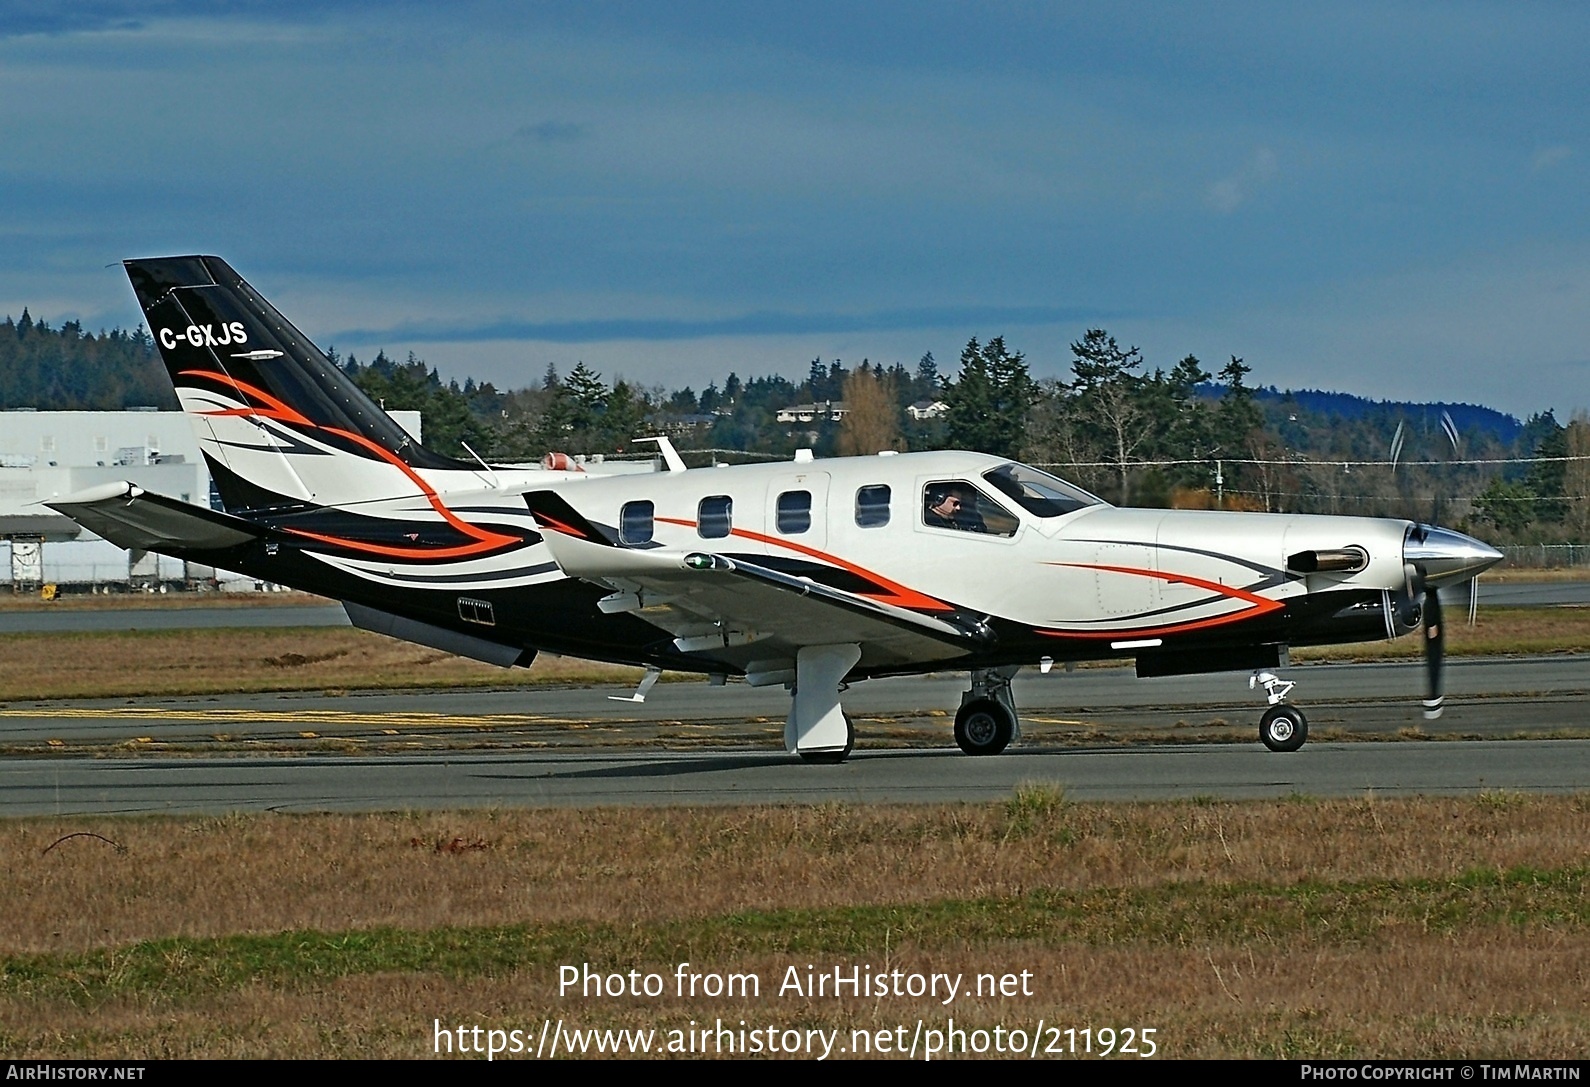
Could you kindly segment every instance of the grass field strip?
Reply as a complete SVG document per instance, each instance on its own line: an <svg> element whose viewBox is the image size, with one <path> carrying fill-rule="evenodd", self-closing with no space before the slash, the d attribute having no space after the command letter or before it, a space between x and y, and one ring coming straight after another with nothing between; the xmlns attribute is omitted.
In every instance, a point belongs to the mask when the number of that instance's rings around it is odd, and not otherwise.
<svg viewBox="0 0 1590 1087"><path fill-rule="evenodd" d="M358 713L334 710L252 710L219 708L192 710L131 707L69 707L29 709L0 709L0 718L99 720L113 720L135 722L193 722L207 724L248 723L290 725L312 724L335 728L508 728L538 725L574 725L587 723L577 719L525 714L461 715L419 712ZM640 719L613 719L602 724L632 724Z"/></svg>

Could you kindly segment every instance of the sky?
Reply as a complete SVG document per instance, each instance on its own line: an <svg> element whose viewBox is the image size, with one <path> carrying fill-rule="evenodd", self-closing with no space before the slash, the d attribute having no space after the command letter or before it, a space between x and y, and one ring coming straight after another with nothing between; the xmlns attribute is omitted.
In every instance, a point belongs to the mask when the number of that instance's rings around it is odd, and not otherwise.
<svg viewBox="0 0 1590 1087"><path fill-rule="evenodd" d="M0 314L132 328L142 320L117 260L198 252L219 254L323 348L423 357L446 377L521 387L582 361L605 376L670 388L773 373L802 378L812 359L915 364L928 351L952 374L967 339L1003 336L1041 378L1067 375L1071 343L1102 327L1167 371L1190 352L1213 371L1240 355L1258 384L1483 404L1519 415L1590 408L1590 6L1571 3L892 3L584 3L0 2Z"/></svg>

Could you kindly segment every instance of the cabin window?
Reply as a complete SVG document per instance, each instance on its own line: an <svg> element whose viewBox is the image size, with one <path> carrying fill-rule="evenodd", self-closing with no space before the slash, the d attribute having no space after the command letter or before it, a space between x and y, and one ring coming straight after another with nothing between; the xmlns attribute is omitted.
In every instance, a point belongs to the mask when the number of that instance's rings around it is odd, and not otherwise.
<svg viewBox="0 0 1590 1087"><path fill-rule="evenodd" d="M782 492L778 497L776 507L776 520L778 531L784 535L799 534L808 531L811 525L811 509L812 503L811 492L804 490Z"/></svg>
<svg viewBox="0 0 1590 1087"><path fill-rule="evenodd" d="M482 600L459 597L457 603L460 618L467 622L488 626L495 626L494 610L491 602Z"/></svg>
<svg viewBox="0 0 1590 1087"><path fill-rule="evenodd" d="M1022 464L1010 463L984 473L983 477L998 490L1034 515L1043 518L1061 516L1090 505L1102 504L1098 498L1056 477Z"/></svg>
<svg viewBox="0 0 1590 1087"><path fill-rule="evenodd" d="M620 541L627 545L642 545L652 542L654 529L654 503L648 500L627 502L622 506L620 522Z"/></svg>
<svg viewBox="0 0 1590 1087"><path fill-rule="evenodd" d="M886 526L889 522L891 490L888 485L869 485L861 488L856 492L855 513L855 522L858 527L866 528Z"/></svg>
<svg viewBox="0 0 1590 1087"><path fill-rule="evenodd" d="M698 535L703 538L724 538L730 536L732 529L732 499L728 496L711 496L702 499L698 507Z"/></svg>

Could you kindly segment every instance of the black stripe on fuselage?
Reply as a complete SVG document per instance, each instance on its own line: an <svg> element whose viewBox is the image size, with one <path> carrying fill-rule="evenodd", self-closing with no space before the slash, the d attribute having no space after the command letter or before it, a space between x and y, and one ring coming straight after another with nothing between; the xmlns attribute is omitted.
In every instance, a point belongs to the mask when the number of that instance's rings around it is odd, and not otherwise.
<svg viewBox="0 0 1590 1087"><path fill-rule="evenodd" d="M467 546L473 539L444 521L432 520L387 518L359 514L340 507L310 505L253 485L206 454L206 461L228 512L283 532L311 533L346 542L338 549L352 555L362 554L359 544L417 550L412 560L428 561L422 550ZM524 547L540 542L541 535L523 525L477 525L481 528L523 540ZM337 545L318 542L314 546L321 549Z"/></svg>
<svg viewBox="0 0 1590 1087"><path fill-rule="evenodd" d="M575 579L561 578L532 585L503 587L395 586L368 580L318 561L293 542L257 541L221 550L174 549L167 553L337 599L347 600L502 644L600 660L697 672L738 672L738 668L708 656L679 654L669 633L633 615L601 613L596 602L609 591ZM1232 670L1245 669L1252 647L1272 644L1296 646L1379 640L1385 631L1381 595L1374 590L1348 590L1302 596L1256 618L1163 638L1156 654L1195 653L1217 664L1228 650ZM1059 660L1122 659L1134 657L1134 651L1111 649L1108 639L1057 639L1041 635L1031 626L993 616L989 621L997 639L988 647L964 656L858 670L853 678L1032 663L1046 656ZM460 618L459 596L492 602L497 623L488 628ZM1132 639L1132 631L1122 629L1120 640Z"/></svg>

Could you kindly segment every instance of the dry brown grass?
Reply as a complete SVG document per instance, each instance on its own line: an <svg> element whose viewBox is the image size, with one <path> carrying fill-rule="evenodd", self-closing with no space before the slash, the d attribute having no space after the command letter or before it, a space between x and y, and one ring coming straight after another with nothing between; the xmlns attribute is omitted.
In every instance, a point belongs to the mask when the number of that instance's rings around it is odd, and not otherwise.
<svg viewBox="0 0 1590 1087"><path fill-rule="evenodd" d="M1486 572L1481 579L1482 586L1493 583L1512 583L1516 584L1531 583L1582 582L1590 580L1590 567L1584 566L1552 567L1538 567L1516 566L1508 563Z"/></svg>
<svg viewBox="0 0 1590 1087"><path fill-rule="evenodd" d="M945 1009L906 999L818 1001L769 997L715 1001L557 999L555 968L479 978L355 975L288 990L253 983L186 1007L136 997L85 1007L52 1006L47 1027L11 1032L10 1054L71 1052L99 1057L288 1058L305 1056L410 1058L434 1056L434 1023L525 1031L534 1040L545 1016L573 1027L622 1026L668 1030L693 1022L839 1028L848 1044L851 1030L907 1027L908 1040L919 1016L932 1028L1003 1025L1032 1031L1040 1020L1062 1028L1155 1027L1161 1058L1515 1057L1574 1059L1582 1054L1590 947L1581 937L1544 942L1514 933L1491 933L1470 941L1414 936L1372 953L1351 949L1006 946L949 953L906 946L894 948L889 963L908 969L1001 973L1029 968L1038 982L1034 999L964 999ZM790 956L747 956L731 965L773 982L790 963ZM0 1025L12 1014L38 1020L38 1012L0 998ZM669 972L673 962L634 965Z"/></svg>
<svg viewBox="0 0 1590 1087"><path fill-rule="evenodd" d="M31 951L64 954L164 937L451 926L558 926L576 948L584 931L598 957L662 927L683 925L678 945L599 966L670 973L677 961L759 974L767 987L759 1000L558 998L556 956L508 969L355 970L216 985L189 995L137 986L121 995L73 998L69 957L64 990L8 980L0 997L0 1046L11 1056L422 1056L430 1053L433 1022L538 1031L545 1016L581 1026L681 1027L689 1020L836 1027L969 1024L1156 1027L1164 1056L1579 1056L1590 1016L1590 937L1574 879L1517 898L1511 913L1440 914L1443 893L1480 871L1582 872L1590 853L1585 799L1488 795L1476 799L1081 805L1034 787L1004 805L337 816L236 816L212 819L22 820L6 824L0 868L9 906L0 916L0 981ZM1031 912L1047 894L1093 896L1114 906L1010 938L876 937L863 952L838 952L852 907L980 901ZM908 998L826 1001L772 995L786 967L854 963L959 973L1033 971L1034 997L958 1000L951 1009ZM1297 921L1275 904L1343 893L1358 896L1352 925ZM780 923L805 950L757 950L757 910L815 910ZM1201 917L1220 901L1252 917L1246 937L1210 935ZM206 946L189 942L160 951L171 978L202 968ZM43 851L65 833L98 832L123 848L82 835Z"/></svg>
<svg viewBox="0 0 1590 1087"><path fill-rule="evenodd" d="M1590 652L1590 608L1480 608L1476 626L1470 627L1456 608L1446 613L1446 651L1452 657ZM1419 657L1423 652L1422 640L1415 634L1391 642L1377 641L1345 645L1293 649L1293 659L1371 660Z"/></svg>
<svg viewBox="0 0 1590 1087"><path fill-rule="evenodd" d="M239 815L201 819L27 819L1 824L0 884L10 889L0 919L0 950L10 953L103 947L156 938L284 931L591 921L620 923L714 916L737 910L907 903L1018 894L1038 889L1134 888L1193 881L1289 885L1304 880L1447 879L1474 868L1568 868L1590 862L1586 801L1496 795L1485 799L1347 800L1105 805L826 806L799 808L558 810L406 815ZM124 853L95 838L77 837L43 853L59 836L90 831L122 845ZM486 848L435 849L454 840Z"/></svg>
<svg viewBox="0 0 1590 1087"><path fill-rule="evenodd" d="M134 631L9 634L0 658L0 701L59 698L189 694L287 690L520 685L542 683L635 682L641 670L548 656L538 657L531 669L502 668L351 628L239 628L219 630Z"/></svg>
<svg viewBox="0 0 1590 1087"><path fill-rule="evenodd" d="M272 592L88 593L65 593L48 602L37 592L17 592L0 589L0 611L103 611L178 610L201 608L329 606L338 604L335 600L300 591Z"/></svg>

